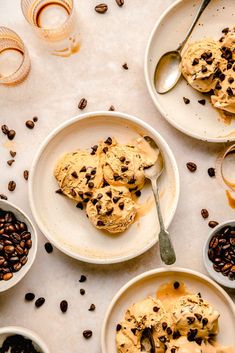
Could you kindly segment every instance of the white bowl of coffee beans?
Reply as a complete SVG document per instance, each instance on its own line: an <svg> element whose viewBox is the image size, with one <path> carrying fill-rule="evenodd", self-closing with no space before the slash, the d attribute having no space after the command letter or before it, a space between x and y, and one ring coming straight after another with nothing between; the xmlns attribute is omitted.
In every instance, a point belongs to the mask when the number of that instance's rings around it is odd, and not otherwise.
<svg viewBox="0 0 235 353"><path fill-rule="evenodd" d="M32 331L22 327L10 326L6 327L0 328L0 352L6 353L11 352L15 352L28 353L26 352L35 353L50 353L49 349L38 335Z"/></svg>
<svg viewBox="0 0 235 353"><path fill-rule="evenodd" d="M27 273L34 262L37 250L37 233L32 223L25 213L16 206L4 200L0 200L0 292L3 292L17 284Z"/></svg>
<svg viewBox="0 0 235 353"><path fill-rule="evenodd" d="M208 272L213 279L220 284L231 289L235 289L235 221L226 221L213 228L205 244L203 251L203 257L205 266Z"/></svg>

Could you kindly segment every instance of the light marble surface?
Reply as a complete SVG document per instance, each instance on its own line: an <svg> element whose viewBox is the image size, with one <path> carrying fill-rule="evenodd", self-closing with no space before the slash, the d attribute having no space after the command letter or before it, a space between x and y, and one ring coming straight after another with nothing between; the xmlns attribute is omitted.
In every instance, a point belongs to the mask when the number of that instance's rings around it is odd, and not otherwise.
<svg viewBox="0 0 235 353"><path fill-rule="evenodd" d="M26 181L22 177L23 170L29 168L33 157L39 145L51 130L67 119L81 113L76 107L81 97L86 97L89 102L85 111L101 110L108 109L112 103L118 110L138 116L153 126L168 142L174 153L179 166L181 181L181 192L179 204L175 217L170 229L177 253L176 265L206 273L202 261L202 247L210 229L199 213L203 207L208 209L212 220L222 221L234 218L235 211L228 206L225 193L216 180L208 177L206 169L214 165L218 153L224 146L205 143L187 137L170 126L158 113L147 92L143 72L143 58L148 36L157 19L174 0L126 0L126 5L120 9L113 0L107 0L109 11L104 15L97 14L93 9L98 1L76 0L81 48L78 54L65 59L50 55L45 44L35 36L21 14L19 0L0 0L0 24L12 28L23 38L29 50L32 63L32 68L28 79L21 85L14 88L0 87L0 124L5 123L16 130L17 134L12 144L0 133L0 192L8 195L10 201L14 202L30 215ZM37 259L30 272L19 285L0 296L0 325L21 325L34 330L47 342L52 352L100 352L100 334L103 317L111 298L121 286L134 276L147 270L162 266L159 258L158 245L145 254L127 263L109 266L95 266L73 260L56 250L50 256L46 253L43 246L46 239L39 232L39 245ZM28 291L32 291L38 296L43 296L47 299L45 305L36 311L32 303L24 303L24 294ZM23 123L37 114L39 120L34 130L28 130ZM65 297L69 303L69 309L65 316L59 312L59 302ZM198 164L198 171L191 175L184 165L190 160ZM11 168L5 163L9 158L9 149L17 151L16 161ZM8 180L15 180L18 186L12 194L7 191ZM93 337L87 341L81 336L84 329L93 329ZM81 274L85 274L89 278L83 285L78 282ZM96 303L96 312L87 312L91 303ZM87 291L85 297L79 294L80 287ZM128 63L129 71L121 69L124 62Z"/></svg>

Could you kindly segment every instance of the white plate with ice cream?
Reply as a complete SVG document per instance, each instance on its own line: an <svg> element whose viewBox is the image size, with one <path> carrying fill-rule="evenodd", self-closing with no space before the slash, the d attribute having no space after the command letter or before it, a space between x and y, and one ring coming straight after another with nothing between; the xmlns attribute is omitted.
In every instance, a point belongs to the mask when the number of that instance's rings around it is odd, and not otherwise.
<svg viewBox="0 0 235 353"><path fill-rule="evenodd" d="M129 344L129 352L140 352L139 348L133 349L132 342L138 342L138 338L139 332L133 329L135 325L132 320L133 316L138 320L140 332L141 329L140 319L145 312L147 316L141 322L148 322L147 326L153 323L157 328L160 321L167 322L169 328L172 319L169 315L170 312L175 312L176 324L175 326L171 324L173 331L172 333L165 329L161 326L155 337L155 342L157 343L156 337L164 336L173 341L173 332L179 331L182 336L175 339L174 344L178 345L178 338L185 344L184 348L176 352L209 352L217 353L216 349L206 350L203 342L198 344L193 339L190 343L186 336L191 329L197 328L197 336L204 336L203 326L208 333L216 333L219 325L219 332L215 340L222 346L230 346L229 350L222 350L219 352L234 352L235 346L235 306L228 294L218 285L206 276L195 271L179 268L166 269L162 268L143 273L130 281L120 289L113 299L108 309L103 323L101 340L102 348L102 353L117 353L116 340L116 335L118 332L118 343L124 343L119 352L127 352ZM189 300L185 301L178 301L178 295L187 295L187 291L190 295ZM166 343L168 348L167 353L171 352L171 344L165 341L162 348L155 352L165 352L164 345ZM128 308L130 312L124 325L120 325ZM162 303L168 312L168 316L163 315L160 319L162 308ZM157 290L161 302L155 302ZM204 304L200 304L200 295L204 301ZM171 304L175 305L174 310L170 311ZM130 341L127 335L130 325ZM138 307L131 305L142 302ZM145 300L150 296L154 299ZM193 298L196 304L190 302ZM158 314L159 318L155 323L155 320ZM192 292L195 298L190 297ZM208 318L208 323L204 320ZM120 335L124 331L124 336Z"/></svg>
<svg viewBox="0 0 235 353"><path fill-rule="evenodd" d="M91 147L110 136L116 138L120 143L124 144L144 135L150 135L156 142L163 155L165 163L165 169L159 181L162 210L167 228L172 220L177 206L179 195L179 178L178 169L173 154L164 139L152 128L138 118L126 114L115 112L95 112L81 115L66 122L60 126L50 134L39 150L33 162L29 187L30 202L32 211L36 221L43 234L59 249L68 255L82 261L94 263L115 263L127 260L142 254L155 244L158 240L157 236L159 228L154 201L150 185L146 184L142 190L141 196L138 200L140 211L133 224L125 231L116 235L109 234L94 227L86 216L85 212L76 207L77 202L55 192L59 188L54 175L54 170L60 156L65 153L83 149L90 151ZM97 195L95 207L91 206L89 215L92 219L93 211L98 204L99 196ZM114 206L113 214L117 211L118 207L123 208L119 200ZM96 179L92 179L92 183L99 183L98 167L96 168ZM71 170L68 180L69 184L72 177L77 181L76 176ZM85 157L82 155L75 155L80 160ZM130 205L125 203L123 213ZM103 199L107 197L109 190L105 190L106 194ZM117 195L112 195L113 200ZM61 179L65 180L63 174Z"/></svg>
<svg viewBox="0 0 235 353"><path fill-rule="evenodd" d="M157 61L166 51L173 50L178 46L179 42L183 40L201 2L201 0L180 0L175 2L163 13L152 32L147 46L145 58L145 76L148 89L151 96L157 108L169 123L187 135L210 142L226 142L235 140L235 118L226 118L222 111L214 108L210 102L210 98L204 95L190 86L185 79L181 78L179 83L173 90L166 94L160 95L156 92L153 82L154 73ZM208 38L215 40L219 40L222 35L221 31L225 28L234 26L234 4L233 0L212 0L204 12L198 24L194 30L188 42L190 43ZM191 101L189 105L184 103L183 96ZM202 99L206 99L206 104L202 105L197 102ZM232 105L234 110L235 97L234 96ZM211 70L211 65L207 67Z"/></svg>

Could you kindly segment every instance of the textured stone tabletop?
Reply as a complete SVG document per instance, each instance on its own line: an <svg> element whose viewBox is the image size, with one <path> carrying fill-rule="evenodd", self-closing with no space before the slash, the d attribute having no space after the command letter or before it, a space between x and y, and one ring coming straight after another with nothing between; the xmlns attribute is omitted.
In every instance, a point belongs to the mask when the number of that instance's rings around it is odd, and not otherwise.
<svg viewBox="0 0 235 353"><path fill-rule="evenodd" d="M177 212L170 228L177 255L176 265L206 273L202 260L202 247L210 229L200 214L202 208L208 208L211 220L222 221L234 218L235 210L229 207L225 192L215 179L208 176L207 169L215 164L216 156L223 146L201 142L183 135L168 124L159 114L150 98L145 85L143 70L143 61L146 44L151 31L157 19L174 0L126 0L126 5L119 9L114 0L106 0L110 10L104 15L97 14L94 10L97 0L76 0L79 34L80 50L77 54L67 58L52 56L47 47L32 31L21 13L19 0L0 0L0 24L12 28L23 38L29 50L32 66L28 79L22 84L13 88L0 87L0 125L5 124L16 130L16 138L11 142L0 133L0 193L7 194L9 200L18 205L31 216L28 199L27 184L22 175L23 170L30 168L32 159L39 145L50 132L61 123L80 113L77 106L83 96L89 101L84 112L107 109L113 104L117 110L135 115L147 122L165 137L174 153L179 167L181 182L181 192ZM36 260L30 272L18 285L0 296L0 326L21 325L34 330L45 340L52 352L100 352L100 333L104 314L111 299L118 289L131 278L145 271L162 266L159 257L158 246L154 246L151 250L139 257L126 263L108 266L95 266L73 260L55 249L51 255L47 254L44 249L45 238L39 231L39 246ZM35 309L33 303L24 303L24 294L30 290L38 296L46 297L46 303L39 309ZM25 127L25 121L37 115L38 121L34 129L30 130ZM69 309L65 315L60 312L59 304L62 299L68 299ZM10 149L17 151L16 161L11 167L7 165ZM198 170L193 174L186 169L185 164L189 161L194 161L198 166ZM90 328L93 332L93 336L89 341L83 338L82 331ZM10 180L15 180L17 185L13 193L8 192L7 185ZM87 282L80 284L79 280L81 274L87 275ZM91 303L96 304L96 310L92 312L87 311ZM129 70L124 70L121 65L128 62ZM87 290L85 296L80 295L80 288Z"/></svg>

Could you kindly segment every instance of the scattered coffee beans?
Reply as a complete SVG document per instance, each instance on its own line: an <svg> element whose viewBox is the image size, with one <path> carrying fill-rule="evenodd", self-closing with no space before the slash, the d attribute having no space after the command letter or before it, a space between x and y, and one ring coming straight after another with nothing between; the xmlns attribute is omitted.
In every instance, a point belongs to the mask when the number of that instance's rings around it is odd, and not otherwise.
<svg viewBox="0 0 235 353"><path fill-rule="evenodd" d="M33 121L32 120L28 120L28 122L27 120L25 124L27 128L32 129L33 129L35 125Z"/></svg>
<svg viewBox="0 0 235 353"><path fill-rule="evenodd" d="M1 348L0 346L0 351L1 353L5 353L9 352L13 353L39 353L39 351L35 349L35 348L31 340L20 335L13 335L7 337L2 344Z"/></svg>
<svg viewBox="0 0 235 353"><path fill-rule="evenodd" d="M214 270L217 272L221 272L224 276L226 276L231 280L235 280L235 227L228 226L223 228L215 235L211 239L209 244L208 255L209 259L212 261Z"/></svg>
<svg viewBox="0 0 235 353"><path fill-rule="evenodd" d="M8 127L6 126L8 125L3 125L2 124L1 129L3 133L3 134L7 135L9 131Z"/></svg>
<svg viewBox="0 0 235 353"><path fill-rule="evenodd" d="M0 199L4 200L8 200L7 196L3 194L0 194Z"/></svg>
<svg viewBox="0 0 235 353"><path fill-rule="evenodd" d="M88 339L92 337L92 331L90 330L87 330L83 331L83 334L84 338Z"/></svg>
<svg viewBox="0 0 235 353"><path fill-rule="evenodd" d="M212 228L216 227L219 223L216 221L209 221L208 225L209 225L210 228Z"/></svg>
<svg viewBox="0 0 235 353"><path fill-rule="evenodd" d="M87 100L84 98L82 98L79 103L78 106L79 109L82 110L86 108L87 104Z"/></svg>
<svg viewBox="0 0 235 353"><path fill-rule="evenodd" d="M91 304L89 309L87 310L91 311L95 311L96 307L95 304Z"/></svg>
<svg viewBox="0 0 235 353"><path fill-rule="evenodd" d="M128 70L129 68L127 64L128 63L124 63L122 66L124 70Z"/></svg>
<svg viewBox="0 0 235 353"><path fill-rule="evenodd" d="M9 140L13 140L16 134L17 133L13 130L9 130L7 134L7 136Z"/></svg>
<svg viewBox="0 0 235 353"><path fill-rule="evenodd" d="M45 298L41 297L37 299L35 303L35 306L38 308L42 306L45 302Z"/></svg>
<svg viewBox="0 0 235 353"><path fill-rule="evenodd" d="M35 294L30 292L29 292L25 294L25 300L28 301L33 301L35 298Z"/></svg>
<svg viewBox="0 0 235 353"><path fill-rule="evenodd" d="M207 209L202 209L201 212L202 217L205 219L209 217L209 213Z"/></svg>
<svg viewBox="0 0 235 353"><path fill-rule="evenodd" d="M103 3L100 3L102 4L97 4L99 5L95 6L95 11L100 14L103 14L107 12L108 8L107 4Z"/></svg>
<svg viewBox="0 0 235 353"><path fill-rule="evenodd" d="M124 0L116 0L117 5L120 7L122 7L124 4Z"/></svg>
<svg viewBox="0 0 235 353"><path fill-rule="evenodd" d="M14 191L16 187L16 183L14 181L10 181L8 184L8 190L12 192Z"/></svg>
<svg viewBox="0 0 235 353"><path fill-rule="evenodd" d="M47 242L47 244L46 242L44 246L47 253L52 253L53 251L53 247L51 243L49 242Z"/></svg>
<svg viewBox="0 0 235 353"><path fill-rule="evenodd" d="M18 272L26 263L28 259L27 255L31 247L32 247L31 234L28 230L27 225L16 218L14 214L10 212L0 209L0 280L8 280L12 278L14 272Z"/></svg>
<svg viewBox="0 0 235 353"><path fill-rule="evenodd" d="M63 313L67 312L68 308L68 302L66 300L62 300L64 301L61 301L60 306L60 308Z"/></svg>
<svg viewBox="0 0 235 353"><path fill-rule="evenodd" d="M186 165L189 171L191 172L195 172L197 169L197 165L196 164L192 162L188 162Z"/></svg>
<svg viewBox="0 0 235 353"><path fill-rule="evenodd" d="M198 100L198 103L202 105L205 105L206 104L206 100L204 99L200 99L202 100Z"/></svg>
<svg viewBox="0 0 235 353"><path fill-rule="evenodd" d="M23 175L24 178L27 182L29 175L29 171L28 170L24 170Z"/></svg>
<svg viewBox="0 0 235 353"><path fill-rule="evenodd" d="M109 111L115 111L115 108L112 104L109 109Z"/></svg>
<svg viewBox="0 0 235 353"><path fill-rule="evenodd" d="M8 159L7 164L10 166L16 161L13 159L9 160Z"/></svg>
<svg viewBox="0 0 235 353"><path fill-rule="evenodd" d="M190 101L188 98L184 97L183 96L183 100L186 105L187 105L191 102Z"/></svg>

